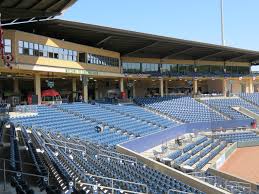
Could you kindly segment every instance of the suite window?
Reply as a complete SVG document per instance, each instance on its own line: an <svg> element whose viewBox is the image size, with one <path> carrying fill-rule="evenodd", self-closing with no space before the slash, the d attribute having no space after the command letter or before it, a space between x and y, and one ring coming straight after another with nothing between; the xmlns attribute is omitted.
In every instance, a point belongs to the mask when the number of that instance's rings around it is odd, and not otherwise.
<svg viewBox="0 0 259 194"><path fill-rule="evenodd" d="M218 74L223 73L223 65L211 65L210 69L211 71L211 73Z"/></svg>
<svg viewBox="0 0 259 194"><path fill-rule="evenodd" d="M59 59L59 49L55 47L53 49L54 57L55 59Z"/></svg>
<svg viewBox="0 0 259 194"><path fill-rule="evenodd" d="M50 58L54 58L54 48L50 46L48 46L48 57Z"/></svg>
<svg viewBox="0 0 259 194"><path fill-rule="evenodd" d="M58 59L63 60L64 58L64 49L60 48L58 50L59 55L58 53Z"/></svg>
<svg viewBox="0 0 259 194"><path fill-rule="evenodd" d="M68 50L68 60L71 61L72 61L73 57L73 51L72 50Z"/></svg>
<svg viewBox="0 0 259 194"><path fill-rule="evenodd" d="M93 64L107 66L114 66L118 67L119 65L119 59L115 58L109 57L93 54L88 54L87 57L87 61L89 64Z"/></svg>
<svg viewBox="0 0 259 194"><path fill-rule="evenodd" d="M77 61L77 52L75 51L73 51L73 61Z"/></svg>
<svg viewBox="0 0 259 194"><path fill-rule="evenodd" d="M23 54L23 49L24 45L23 47L23 41L19 41L18 43L19 47L19 54Z"/></svg>
<svg viewBox="0 0 259 194"><path fill-rule="evenodd" d="M43 45L35 43L23 41L18 41L19 49L19 54L34 56L40 56L47 57L51 58L64 60L77 61L78 59L78 53L77 51L69 50L61 48L49 46L47 45ZM10 41L6 41L6 52L11 52L11 43Z"/></svg>
<svg viewBox="0 0 259 194"><path fill-rule="evenodd" d="M179 64L178 67L178 69L179 73L184 74L193 73L194 71L194 65L186 64L187 65L183 64Z"/></svg>
<svg viewBox="0 0 259 194"><path fill-rule="evenodd" d="M124 73L134 73L132 74L140 73L141 71L141 67L140 63L123 63L122 66L123 64L123 69Z"/></svg>
<svg viewBox="0 0 259 194"><path fill-rule="evenodd" d="M44 57L48 57L48 46L44 45L43 51L43 55Z"/></svg>
<svg viewBox="0 0 259 194"><path fill-rule="evenodd" d="M34 44L34 48L33 53L34 56L39 56L39 45L38 44Z"/></svg>
<svg viewBox="0 0 259 194"><path fill-rule="evenodd" d="M29 43L28 42L24 42L23 47L24 45L23 50L23 54L25 55L29 55Z"/></svg>
<svg viewBox="0 0 259 194"><path fill-rule="evenodd" d="M4 52L7 53L11 53L12 52L11 45L11 40L9 39L4 39Z"/></svg>
<svg viewBox="0 0 259 194"><path fill-rule="evenodd" d="M164 73L168 72L177 73L178 71L178 65L176 64L162 64L162 67L161 72L165 72Z"/></svg>
<svg viewBox="0 0 259 194"><path fill-rule="evenodd" d="M79 53L79 62L86 63L86 53Z"/></svg>
<svg viewBox="0 0 259 194"><path fill-rule="evenodd" d="M146 73L151 72L158 72L158 64L143 63L142 64L142 72L148 72Z"/></svg>
<svg viewBox="0 0 259 194"><path fill-rule="evenodd" d="M64 60L68 60L68 50L66 49L64 49Z"/></svg>
<svg viewBox="0 0 259 194"><path fill-rule="evenodd" d="M43 45L39 45L39 56L43 56Z"/></svg>
<svg viewBox="0 0 259 194"><path fill-rule="evenodd" d="M239 74L249 74L250 72L250 68L248 67L243 66L239 66L238 69Z"/></svg>
<svg viewBox="0 0 259 194"><path fill-rule="evenodd" d="M29 43L29 55L33 56L33 47L34 47L33 43Z"/></svg>
<svg viewBox="0 0 259 194"><path fill-rule="evenodd" d="M226 66L226 72L229 74L238 74L238 67L236 66Z"/></svg>
<svg viewBox="0 0 259 194"><path fill-rule="evenodd" d="M210 71L210 65L198 65L197 68L197 72L200 73L209 73Z"/></svg>

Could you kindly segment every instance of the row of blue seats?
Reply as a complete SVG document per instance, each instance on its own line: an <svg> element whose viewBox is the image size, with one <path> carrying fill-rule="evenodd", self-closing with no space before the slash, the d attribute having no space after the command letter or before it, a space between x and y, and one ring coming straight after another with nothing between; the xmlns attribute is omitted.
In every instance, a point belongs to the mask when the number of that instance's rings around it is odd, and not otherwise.
<svg viewBox="0 0 259 194"><path fill-rule="evenodd" d="M259 93L257 92L255 93L241 93L240 96L242 98L257 106L259 106Z"/></svg>
<svg viewBox="0 0 259 194"><path fill-rule="evenodd" d="M243 107L255 113L259 114L259 109L250 103L242 99L237 97L232 97L234 98L227 98L211 99L207 99L203 101L209 106L221 112L231 118L234 119L240 120L249 118L249 117L233 109L233 107Z"/></svg>
<svg viewBox="0 0 259 194"><path fill-rule="evenodd" d="M123 105L103 104L100 104L100 106L111 110L116 111L122 114L126 114L126 115L141 119L145 121L147 121L166 128L168 127L171 127L177 124L171 120L170 120L152 112L135 105L131 104Z"/></svg>
<svg viewBox="0 0 259 194"><path fill-rule="evenodd" d="M164 114L171 116L184 122L191 123L200 122L221 121L226 120L223 116L216 112L210 109L203 104L190 97L176 96L167 96L166 97L162 97L140 98L136 98L135 101L137 104L148 107L157 111Z"/></svg>
<svg viewBox="0 0 259 194"><path fill-rule="evenodd" d="M92 118L109 126L110 127L116 128L117 130L121 130L126 133L132 134L135 136L141 136L156 132L161 130L162 129L158 126L148 123L137 118L133 118L123 114L102 108L98 105L92 105L84 103L74 103L72 104L64 104L60 105L60 107L66 110L71 111L75 113L77 113L89 118Z"/></svg>
<svg viewBox="0 0 259 194"><path fill-rule="evenodd" d="M221 151L226 147L226 142L222 142L221 144L210 152L209 155L203 158L197 163L196 168L197 169L201 169L210 161Z"/></svg>
<svg viewBox="0 0 259 194"><path fill-rule="evenodd" d="M44 129L47 131L53 131L58 132L62 134L70 134L73 136L77 136L85 139L89 139L95 142L110 145L115 145L128 140L129 136L113 131L106 127L103 133L98 133L95 128L95 127L99 125L100 123L89 119L81 118L72 114L62 111L54 107L38 106L37 108L38 114L37 116L20 118L13 118L12 120L14 123L23 125L28 127Z"/></svg>
<svg viewBox="0 0 259 194"><path fill-rule="evenodd" d="M202 192L175 179L159 172L159 171L150 168L142 163L133 160L131 162L113 157L109 157L94 151L92 150L105 150L108 152L116 152L115 150L104 147L97 148L96 145L89 142L78 141L73 138L66 138L62 136L56 142L54 136L52 136L51 141L54 145L49 147L48 151L44 153L55 158L54 162L63 169L62 171L69 179L69 181L79 181L91 184L93 180L100 186L98 191L103 194L105 193L109 193L109 189L101 189L101 186L111 186L111 182L104 178L99 178L85 175L86 172L94 175L106 177L112 177L122 180L114 182L114 186L122 190L131 190L137 192L143 192L147 190L142 185L125 182L124 181L136 182L148 185L149 194L164 194L170 189L176 189L180 191L199 194L203 194ZM60 145L61 140L71 143L71 149L67 149L67 152L62 146L59 150L54 149L56 143ZM39 137L39 133L32 133L43 140L50 141L47 134L43 131L41 131L41 136ZM86 146L84 153L80 151L74 150L72 148L76 149L80 145ZM83 185L82 188L85 192L93 192L92 188ZM78 144L73 147L74 143ZM54 152L58 152L58 154L54 154Z"/></svg>
<svg viewBox="0 0 259 194"><path fill-rule="evenodd" d="M214 154L219 152L226 146L226 142L221 142L221 140L217 139L214 140L205 136L204 136L197 138L195 141L184 146L181 150L177 150L169 154L168 157L169 158L173 159L176 164L183 164L191 166L195 166L198 171L202 165L202 167L211 160L207 159L204 159L208 157L207 155L211 155L210 157L214 156ZM205 161L207 162L205 164L204 160ZM220 147L220 149L217 148Z"/></svg>
<svg viewBox="0 0 259 194"><path fill-rule="evenodd" d="M226 133L214 134L213 136L214 138L218 138L222 140L226 141L230 143L241 141L245 141L250 140L250 141L254 139L258 139L259 138L255 132L238 132L236 133Z"/></svg>

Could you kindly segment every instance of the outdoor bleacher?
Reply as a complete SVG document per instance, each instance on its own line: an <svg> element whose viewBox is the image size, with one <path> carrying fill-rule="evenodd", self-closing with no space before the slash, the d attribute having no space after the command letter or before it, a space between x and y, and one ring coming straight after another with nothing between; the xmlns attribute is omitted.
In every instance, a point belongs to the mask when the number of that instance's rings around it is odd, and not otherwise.
<svg viewBox="0 0 259 194"><path fill-rule="evenodd" d="M255 132L248 131L246 132L237 132L221 133L217 133L213 134L213 137L216 138L223 140L229 143L244 141L250 141L259 140L259 138Z"/></svg>
<svg viewBox="0 0 259 194"><path fill-rule="evenodd" d="M171 159L173 159L174 163L178 165L187 165L198 171L199 170L200 170L212 159L221 151L227 146L226 142L224 141L221 142L219 139L212 139L205 136L203 136L198 138L194 141L190 143L187 143L182 149L171 152L167 157Z"/></svg>
<svg viewBox="0 0 259 194"><path fill-rule="evenodd" d="M257 106L259 106L259 93L242 93L241 92L240 97L249 102Z"/></svg>
<svg viewBox="0 0 259 194"><path fill-rule="evenodd" d="M60 133L66 135L71 135L75 137L79 137L83 139L89 139L95 142L110 145L115 145L128 140L130 136L126 135L125 136L122 132L112 131L109 127L105 127L103 133L98 133L94 128L99 124L97 120L92 119L88 119L79 117L60 110L54 107L46 106L38 106L37 108L38 112L38 116L19 118L12 119L14 123L29 127L37 129L43 129L47 131L51 131Z"/></svg>
<svg viewBox="0 0 259 194"><path fill-rule="evenodd" d="M107 109L97 104L93 105L84 103L75 103L73 104L64 104L60 105L60 108L80 115L89 118L93 119L104 124L108 126L129 134L133 134L135 136L140 136L145 135L159 131L163 128L155 123L151 122L151 120L146 119L141 119L138 117L124 114ZM155 117L159 118L161 117L157 116ZM171 125L174 125L173 121Z"/></svg>
<svg viewBox="0 0 259 194"><path fill-rule="evenodd" d="M16 137L15 126L11 124L10 135L10 164L13 171L21 172L11 177L11 186L14 187L19 194L30 194L35 192L27 184L28 178L24 173L21 164L20 146L23 144L17 139L23 138L28 149L28 154L36 172L37 176L37 186L41 191L45 191L49 194L70 193L96 193L107 194L112 192L117 194L122 193L137 193L141 194L148 193L153 194L166 193L171 189L181 192L186 192L191 193L202 194L204 193L176 179L151 168L142 163L137 161L134 157L123 155L117 152L112 148L108 148L97 144L75 138L63 136L53 132L47 132L43 130L35 130L20 126L20 137ZM36 151L35 147L39 148L43 151L41 155ZM48 173L51 177L51 185L49 184Z"/></svg>
<svg viewBox="0 0 259 194"><path fill-rule="evenodd" d="M167 96L165 97L160 97L140 98L136 98L135 101L137 104L150 108L163 114L168 115L181 121L190 123L197 122L222 121L226 119L223 116L216 112L210 109L203 104L198 102L192 98L191 97Z"/></svg>
<svg viewBox="0 0 259 194"><path fill-rule="evenodd" d="M259 114L259 109L253 105L246 101L240 98L236 97L232 98L227 98L211 99L207 99L203 101L209 106L229 116L230 118L239 120L242 119L247 119L248 117L232 108L233 107L242 107L247 109L255 113Z"/></svg>

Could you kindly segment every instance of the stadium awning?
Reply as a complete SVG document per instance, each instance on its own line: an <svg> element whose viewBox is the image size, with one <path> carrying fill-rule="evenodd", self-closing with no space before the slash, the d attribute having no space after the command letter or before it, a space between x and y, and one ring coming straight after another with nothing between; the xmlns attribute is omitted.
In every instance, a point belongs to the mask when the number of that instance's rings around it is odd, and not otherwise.
<svg viewBox="0 0 259 194"><path fill-rule="evenodd" d="M78 0L1 0L0 3L0 9L1 17L3 21L3 23L10 22L13 20L20 20L20 21L33 18L36 19L42 19L59 15L66 9L76 2Z"/></svg>
<svg viewBox="0 0 259 194"><path fill-rule="evenodd" d="M167 37L136 32L100 26L56 19L54 20L46 21L38 23L17 25L8 27L28 32L33 32L37 34L82 44L114 51L121 53L122 56L127 57L154 58L165 59L169 59L214 61L224 61L257 63L259 59L259 52L237 48L235 48L210 44Z"/></svg>

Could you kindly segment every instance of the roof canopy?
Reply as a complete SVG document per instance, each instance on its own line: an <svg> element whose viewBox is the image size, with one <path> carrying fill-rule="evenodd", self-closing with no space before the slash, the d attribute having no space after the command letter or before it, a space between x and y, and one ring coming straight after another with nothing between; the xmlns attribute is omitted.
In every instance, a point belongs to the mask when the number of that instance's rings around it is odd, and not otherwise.
<svg viewBox="0 0 259 194"><path fill-rule="evenodd" d="M248 62L253 63L259 60L259 52L223 46L190 41L167 37L148 34L112 28L87 24L69 21L59 20L52 20L36 23L26 24L10 26L7 28L11 28L34 33L46 36L73 42L101 48L118 52L123 56L130 57L151 58L170 59L216 61Z"/></svg>
<svg viewBox="0 0 259 194"><path fill-rule="evenodd" d="M76 2L78 0L1 0L0 3L0 11L3 22L5 23L5 21L10 21L16 19L26 19L35 18L40 19L47 18L53 16L59 15L63 12L62 11L66 9Z"/></svg>

